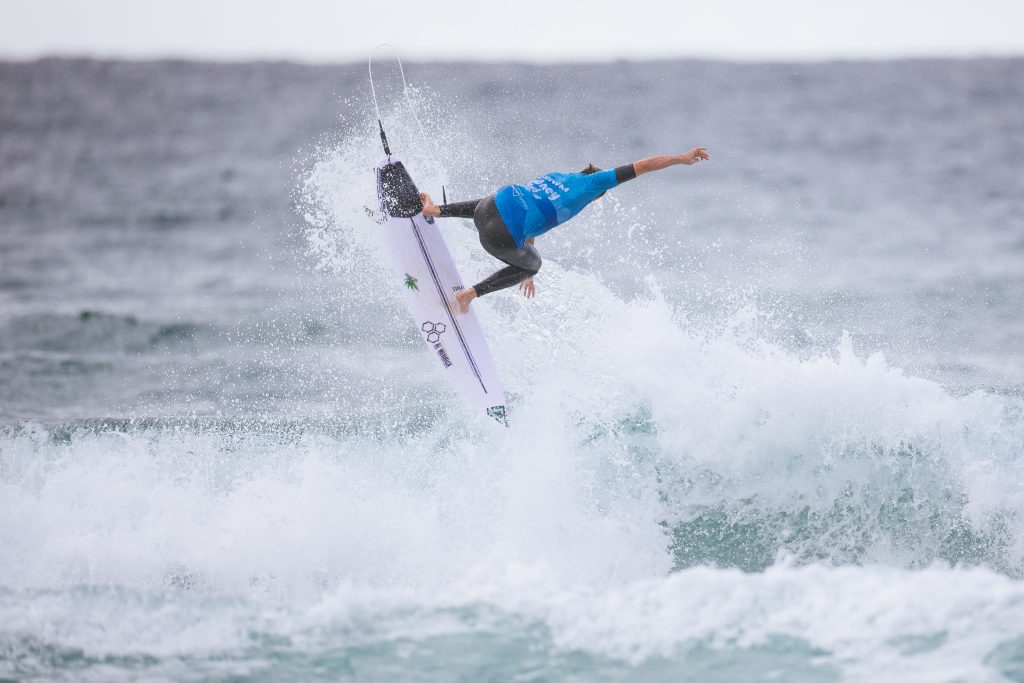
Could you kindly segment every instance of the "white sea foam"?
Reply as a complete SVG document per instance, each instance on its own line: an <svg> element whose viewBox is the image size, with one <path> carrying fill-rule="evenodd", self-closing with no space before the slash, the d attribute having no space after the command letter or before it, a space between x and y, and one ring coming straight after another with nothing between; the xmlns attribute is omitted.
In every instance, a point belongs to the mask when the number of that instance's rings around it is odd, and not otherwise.
<svg viewBox="0 0 1024 683"><path fill-rule="evenodd" d="M551 284L570 300L559 313L513 304L485 309L505 344L520 346L503 369L521 387L512 430L499 436L471 426L457 410L412 434L331 433L323 424L288 430L194 424L72 429L31 426L4 432L0 583L12 591L1 600L9 640L22 633L84 652L198 656L243 650L256 630L316 650L332 632L347 643L416 641L542 626L553 652L582 651L636 666L703 647L725 652L770 646L778 636L804 643L854 680L889 674L903 680L933 680L937 671L967 680L1002 680L987 658L997 647L1024 633L1020 571L1020 404L984 393L954 398L935 385L886 367L881 357L858 358L846 339L832 356L801 359L750 340L739 328L694 336L655 293L644 301L620 302L593 282L574 300L588 276L555 271ZM711 511L720 513L713 541L753 554L761 542L775 558L758 574L711 566L719 555L680 555L672 533ZM953 532L977 536L955 559L979 568L950 570L942 558ZM614 337L587 319L589 304L611 314L618 322ZM743 524L761 525L754 541L734 531ZM531 355L527 347L547 339L549 354ZM116 610L118 627L105 626ZM662 373L643 368L660 361Z"/></svg>
<svg viewBox="0 0 1024 683"><path fill-rule="evenodd" d="M468 648L490 648L493 635L509 642L524 638L529 650L486 651L485 658L527 656L528 651L545 652L550 666L573 653L589 656L604 669L615 662L642 669L660 661L672 662L678 675L699 667L702 658L744 661L744 653L757 650L782 656L795 650L806 666L836 670L847 680L933 681L938 680L1005 681L1022 661L1024 586L984 568L958 570L936 567L913 571L882 566L840 567L778 565L758 574L702 567L600 589L560 580L547 565L514 563L488 569L429 592L409 588L345 582L311 602L223 598L186 591L156 592L99 588L0 595L0 642L28 668L34 664L33 642L46 644L52 651L77 652L88 660L156 658L164 673L189 678L219 667L225 674L264 669L268 662L247 653L276 641L278 656L347 658L347 653L380 652L384 660L409 658L409 649L427 652L452 639ZM746 670L746 676L770 675L781 663L768 656L769 671ZM781 671L794 665L782 658ZM31 633L34 641L18 640Z"/></svg>

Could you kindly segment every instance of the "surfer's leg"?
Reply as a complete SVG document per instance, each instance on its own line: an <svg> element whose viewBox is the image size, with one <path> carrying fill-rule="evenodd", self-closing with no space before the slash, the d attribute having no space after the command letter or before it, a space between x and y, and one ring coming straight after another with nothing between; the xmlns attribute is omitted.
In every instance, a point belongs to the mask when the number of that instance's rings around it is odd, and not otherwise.
<svg viewBox="0 0 1024 683"><path fill-rule="evenodd" d="M449 203L439 206L440 212L440 217L448 217L473 218L475 210L482 200L478 199L466 201Z"/></svg>
<svg viewBox="0 0 1024 683"><path fill-rule="evenodd" d="M539 271L541 257L534 247L526 246L520 251L528 253L515 255L529 266L510 264L494 273L469 289L457 293L455 298L462 312L466 312L473 298L514 286L535 275Z"/></svg>
<svg viewBox="0 0 1024 683"><path fill-rule="evenodd" d="M490 196L481 201L474 217L474 221L478 229L481 244L487 252L509 265L474 286L477 297L489 293L513 286L534 275L539 271L542 261L539 252L531 245L518 246L497 210L494 197Z"/></svg>
<svg viewBox="0 0 1024 683"><path fill-rule="evenodd" d="M538 271L537 269L528 269L513 265L509 265L501 269L472 287L478 297L497 291L514 286L535 275Z"/></svg>
<svg viewBox="0 0 1024 683"><path fill-rule="evenodd" d="M480 201L474 215L474 222L477 227L481 244L486 251L508 265L469 289L457 294L456 299L461 310L465 312L474 298L513 286L536 274L540 269L542 260L538 251L531 244L519 248L497 210L493 195Z"/></svg>
<svg viewBox="0 0 1024 683"><path fill-rule="evenodd" d="M421 193L420 197L423 204L423 211L425 216L435 217L450 217L473 218L475 210L482 200L480 199L459 202L447 203L440 206L435 205L430 197L427 193Z"/></svg>
<svg viewBox="0 0 1024 683"><path fill-rule="evenodd" d="M518 246L498 212L493 196L483 200L477 210L474 221L478 229L481 244L488 253L509 265L496 272L473 287L478 297L513 286L534 275L539 271L542 261L539 253L533 245Z"/></svg>

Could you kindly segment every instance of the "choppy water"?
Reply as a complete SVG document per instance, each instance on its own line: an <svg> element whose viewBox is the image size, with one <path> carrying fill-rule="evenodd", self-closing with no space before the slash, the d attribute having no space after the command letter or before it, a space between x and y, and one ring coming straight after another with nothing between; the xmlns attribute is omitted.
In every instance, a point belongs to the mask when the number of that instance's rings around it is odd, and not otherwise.
<svg viewBox="0 0 1024 683"><path fill-rule="evenodd" d="M1024 681L1024 141L1024 60L742 65L689 62L592 66L408 65L434 153L398 104L386 64L379 77L391 137L424 189L460 200L549 170L615 163L704 143L714 160L629 183L541 242L545 260L534 302L508 293L479 302L512 406L512 429L497 434L456 402L439 372L418 373L424 352L388 274L376 225L368 217L378 150L362 67L53 61L0 65L0 677L13 680L692 681ZM494 267L456 220L441 224L468 278L484 276Z"/></svg>

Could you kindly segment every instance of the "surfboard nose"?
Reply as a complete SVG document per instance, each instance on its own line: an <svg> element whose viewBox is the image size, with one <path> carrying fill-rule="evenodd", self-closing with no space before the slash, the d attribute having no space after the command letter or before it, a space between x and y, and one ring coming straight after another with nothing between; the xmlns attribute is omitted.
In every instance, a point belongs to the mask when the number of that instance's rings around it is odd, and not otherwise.
<svg viewBox="0 0 1024 683"><path fill-rule="evenodd" d="M377 189L382 211L389 217L410 218L421 212L423 207L417 187L401 161L396 160L383 163L377 167Z"/></svg>

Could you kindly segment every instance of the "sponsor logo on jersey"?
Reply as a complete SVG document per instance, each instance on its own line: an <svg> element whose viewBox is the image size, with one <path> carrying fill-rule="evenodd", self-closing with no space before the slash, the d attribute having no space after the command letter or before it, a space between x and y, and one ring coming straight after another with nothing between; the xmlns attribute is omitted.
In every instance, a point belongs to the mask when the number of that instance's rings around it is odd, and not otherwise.
<svg viewBox="0 0 1024 683"><path fill-rule="evenodd" d="M404 283L405 287L411 290L418 291L418 279L407 273L406 272Z"/></svg>

